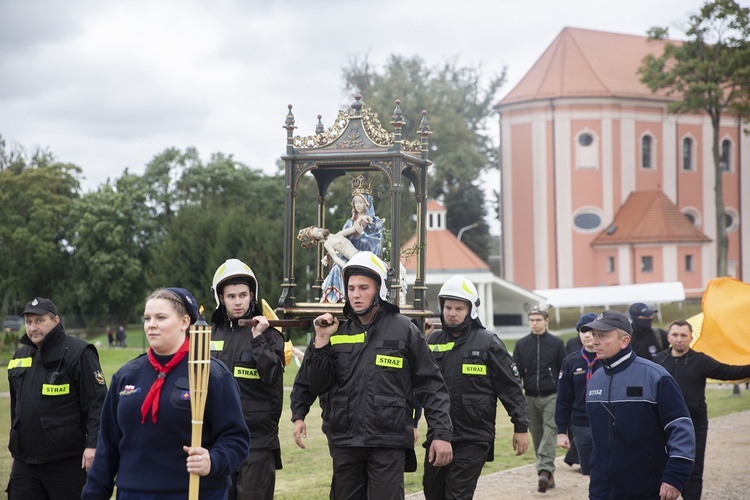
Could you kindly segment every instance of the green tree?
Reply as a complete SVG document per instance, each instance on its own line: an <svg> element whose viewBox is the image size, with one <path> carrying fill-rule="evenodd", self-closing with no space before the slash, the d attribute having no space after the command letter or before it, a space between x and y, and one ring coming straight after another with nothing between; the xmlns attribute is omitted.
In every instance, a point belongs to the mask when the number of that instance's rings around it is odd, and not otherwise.
<svg viewBox="0 0 750 500"><path fill-rule="evenodd" d="M445 200L446 206L451 206L451 210L447 212L446 221L446 227L457 236L462 228L468 228L462 235L461 241L468 246L481 258L486 262L489 256L489 248L490 240L489 229L485 221L486 212L485 205L477 200L484 200L484 194L480 186L475 183L468 185L465 189L447 194Z"/></svg>
<svg viewBox="0 0 750 500"><path fill-rule="evenodd" d="M179 182L184 171L194 167L201 167L200 156L195 148L187 148L184 153L175 148L168 148L154 157L146 166L142 181L147 189L146 204L151 209L153 215L162 227L167 225L188 197L182 192L184 188Z"/></svg>
<svg viewBox="0 0 750 500"><path fill-rule="evenodd" d="M0 171L0 263L0 288L2 295L2 314L35 296L51 296L62 309L68 304L65 286L69 265L69 256L67 245L69 235L64 221L74 200L79 196L81 170L76 166L56 161L50 152L38 152L31 156L21 153L8 154L5 144L0 143L0 158L13 157L13 161Z"/></svg>
<svg viewBox="0 0 750 500"><path fill-rule="evenodd" d="M149 264L149 247L155 224L145 203L146 195L139 178L127 172L112 185L109 181L96 191L85 194L74 203L69 222L72 234L70 245L73 251L71 288L82 317L88 328L92 329L104 322L119 324L126 324L143 300L147 290L146 271Z"/></svg>
<svg viewBox="0 0 750 500"><path fill-rule="evenodd" d="M670 95L676 95L679 100L669 103L669 112L688 113L705 112L710 118L713 130L711 147L714 164L717 241L717 276L727 275L728 240L726 230L719 129L722 115L730 109L746 118L750 115L747 105L750 79L750 9L741 6L733 0L715 0L704 4L699 13L690 16L686 30L687 40L681 43L666 42L662 55L649 55L645 57L639 70L641 81L653 91L665 89ZM668 33L667 28L655 28L648 31L651 40L664 40Z"/></svg>
<svg viewBox="0 0 750 500"><path fill-rule="evenodd" d="M419 57L408 58L392 55L381 70L372 67L366 57L353 59L343 71L347 91L361 93L367 106L376 112L387 130L394 108L394 98L402 100L401 108L408 122L402 133L406 140L416 140L423 109L428 111L427 117L431 128L429 159L434 163L428 182L428 194L431 198L444 199L449 214L459 227L476 222L484 225L478 231L489 231L482 220L463 220L461 215L451 215L453 201L462 198L453 194L469 189L477 180L481 173L497 164L497 149L487 127L497 92L505 80L505 72L497 76L485 77L481 68L460 66L454 59L431 68ZM466 242L478 254L487 255L486 242L474 248L479 239L475 236ZM484 194L478 189L474 203L484 205Z"/></svg>
<svg viewBox="0 0 750 500"><path fill-rule="evenodd" d="M260 296L273 305L279 296L278 285L282 279L282 263L279 257L283 244L284 210L284 181L282 176L267 176L238 162L229 156L216 152L204 166L196 150L190 148L184 154L176 150L169 150L153 163L159 167L161 181L157 192L150 194L152 200L163 200L153 205L163 215L167 206L172 207L169 218L163 218L163 235L153 247L153 263L148 281L153 286L183 286L191 290L199 301L211 313L215 304L210 288L214 272L218 266L228 258L239 258L251 266L260 284Z"/></svg>

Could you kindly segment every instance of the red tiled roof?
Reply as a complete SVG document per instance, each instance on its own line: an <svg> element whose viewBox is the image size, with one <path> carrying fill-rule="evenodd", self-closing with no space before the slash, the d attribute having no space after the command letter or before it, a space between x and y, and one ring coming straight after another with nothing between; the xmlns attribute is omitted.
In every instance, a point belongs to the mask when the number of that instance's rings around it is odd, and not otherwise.
<svg viewBox="0 0 750 500"><path fill-rule="evenodd" d="M425 246L426 256L426 271L442 271L489 270L489 265L476 255L471 249L461 242L449 230L426 231L426 242ZM416 271L416 256L404 260L405 269L412 272ZM415 233L401 249L410 249L414 247L417 239Z"/></svg>
<svg viewBox="0 0 750 500"><path fill-rule="evenodd" d="M429 199L426 208L427 211L444 211L446 210L445 206L436 200L432 199Z"/></svg>
<svg viewBox="0 0 750 500"><path fill-rule="evenodd" d="M623 97L647 99L672 100L664 91L653 92L640 81L637 71L644 57L650 53L661 54L666 41L649 41L648 37L565 27L516 86L499 102L497 106L532 100L565 97Z"/></svg>
<svg viewBox="0 0 750 500"><path fill-rule="evenodd" d="M695 227L666 196L661 190L649 190L644 191L632 192L617 213L609 227L600 232L592 242L592 246L632 243L696 243L712 241Z"/></svg>

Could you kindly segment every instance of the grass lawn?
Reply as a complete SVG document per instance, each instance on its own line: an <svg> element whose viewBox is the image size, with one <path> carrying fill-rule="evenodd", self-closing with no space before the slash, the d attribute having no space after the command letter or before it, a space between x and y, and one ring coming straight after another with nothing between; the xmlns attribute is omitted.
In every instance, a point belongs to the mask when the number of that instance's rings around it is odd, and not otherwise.
<svg viewBox="0 0 750 500"><path fill-rule="evenodd" d="M289 405L290 391L285 391L285 402L280 424L280 435L284 468L277 473L276 499L327 499L330 485L331 473L331 462L326 439L321 430L320 409L316 404L307 419L308 436L305 442L306 450L299 449L293 441ZM497 435L495 446L495 461L486 465L482 473L490 473L535 462L532 449L519 458L514 456L511 445L512 427L503 407L498 403ZM135 346L124 349L108 349L105 337L91 339L92 343L102 342L99 350L102 367L109 382L114 372L127 361L139 355L142 351L140 325L128 327L128 345ZM750 392L743 389L740 397L732 395L732 386L709 384L707 395L710 418L750 409ZM421 490L422 464L424 453L421 442L426 433L426 423L422 418L419 429L420 441L416 452L419 465L417 472L405 474L406 494ZM9 398L2 396L0 400L0 435L9 436ZM0 485L7 485L10 467L10 455L7 451L0 455ZM288 366L284 376L286 387L291 387L298 368L293 362ZM5 368L0 381L0 390L5 394L8 389L7 372ZM513 348L515 341L505 343L509 349ZM6 366L9 356L5 355L2 366Z"/></svg>

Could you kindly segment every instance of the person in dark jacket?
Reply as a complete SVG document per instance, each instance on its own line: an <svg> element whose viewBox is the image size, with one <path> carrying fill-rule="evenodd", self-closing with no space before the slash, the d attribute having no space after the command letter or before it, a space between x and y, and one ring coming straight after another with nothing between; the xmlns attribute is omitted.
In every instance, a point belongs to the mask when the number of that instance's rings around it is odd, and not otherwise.
<svg viewBox="0 0 750 500"><path fill-rule="evenodd" d="M21 346L14 354L8 365L11 427L8 447L13 458L8 489L9 500L79 498L89 470L95 457L102 407L107 391L96 348L87 342L67 335L59 318L57 308L50 299L38 297L27 303L22 314L25 318L26 333L20 340Z"/></svg>
<svg viewBox="0 0 750 500"><path fill-rule="evenodd" d="M555 411L558 375L566 354L563 341L547 331L548 320L549 316L546 310L535 307L528 312L528 318L531 329L531 333L517 341L513 354L513 358L520 373L527 400L531 434L537 459L536 466L538 477L538 492L544 492L556 486L554 480L557 428L555 422Z"/></svg>
<svg viewBox="0 0 750 500"><path fill-rule="evenodd" d="M565 344L565 352L569 355L581 352L583 345L580 334L582 325L594 320L597 314L591 313L586 313L579 318L576 326L576 330L579 334L574 337L570 337ZM569 424L568 429L568 442L570 446L562 461L571 466L580 463L578 459L578 450L576 447L576 441L573 437L573 428ZM557 446L562 446L560 443L560 437L558 434L557 441ZM584 413L587 411L584 406Z"/></svg>
<svg viewBox="0 0 750 500"><path fill-rule="evenodd" d="M415 325L406 317L400 314L398 306L387 302L387 265L371 252L361 251L354 255L343 268L346 302L343 310L346 320L341 323L329 313L320 316L314 321L316 335L301 366L306 369L310 394L326 397L323 401L326 430L333 462L332 499L404 498L404 471L416 471L412 418L415 396L423 406L428 424L427 459L436 467L447 465L452 459L450 405L448 391L438 368L431 356L426 341Z"/></svg>
<svg viewBox="0 0 750 500"><path fill-rule="evenodd" d="M679 319L672 322L668 330L668 338L671 348L658 354L654 362L662 366L674 377L684 396L694 427L696 443L695 464L689 480L682 494L685 500L701 499L702 493L704 463L708 426L708 417L705 393L707 378L719 380L738 380L750 378L750 365L740 366L724 364L703 353L694 351L689 347L692 340L692 326L687 321Z"/></svg>
<svg viewBox="0 0 750 500"><path fill-rule="evenodd" d="M228 368L219 360L211 359L200 446L192 446L191 395L188 368L190 339L186 333L199 317L198 305L192 294L183 288L167 288L155 291L147 298L144 314L144 330L150 347L146 353L123 365L114 376L102 411L101 430L94 463L81 496L82 500L109 500L116 484L118 498L136 500L141 499L182 500L188 497L190 474L200 475L200 500L225 500L227 496L231 473L236 470L247 456L250 436L243 418L238 388Z"/></svg>
<svg viewBox="0 0 750 500"><path fill-rule="evenodd" d="M657 354L669 346L667 336L667 332L659 328L653 327L653 316L657 311L643 303L633 303L629 309L629 313L632 325L632 339L631 346L636 355L644 358L653 361Z"/></svg>
<svg viewBox="0 0 750 500"><path fill-rule="evenodd" d="M632 329L626 316L616 310L605 310L592 322L581 327L581 332L592 331L596 355L602 362L602 368L594 372L589 381L586 398L587 415L591 426L593 445L589 489L590 499L651 498L673 500L679 497L692 472L695 450L695 439L693 427L685 401L675 380L663 367L634 354L630 344Z"/></svg>
<svg viewBox="0 0 750 500"><path fill-rule="evenodd" d="M593 347L593 337L589 331L585 332L580 331L582 326L594 320L597 315L593 313L586 313L581 316L577 324L577 328L582 346L580 350L567 356L564 360L559 376L555 415L555 420L558 430L557 445L568 450L574 448L567 430L571 428L577 456L577 462L583 475L590 475L589 459L592 445L591 431L586 412L586 389L593 372L601 366L600 362Z"/></svg>
<svg viewBox="0 0 750 500"><path fill-rule="evenodd" d="M453 430L451 443L453 448L453 463L437 468L425 459L423 482L425 499L430 500L472 498L485 461L494 461L494 449L497 403L499 398L515 426L511 445L519 457L529 446L527 406L516 367L502 341L492 332L485 329L478 316L479 297L474 284L464 276L458 275L447 280L438 294L441 310L440 318L443 329L428 336L428 343L450 392L450 407Z"/></svg>
<svg viewBox="0 0 750 500"><path fill-rule="evenodd" d="M229 500L272 500L274 495L276 470L282 468L278 429L283 403L283 376L285 363L283 339L280 332L270 327L259 305L259 288L257 280L250 267L238 259L228 259L216 270L212 285L217 307L211 319L214 324L211 343L212 355L227 365L239 386L244 416L252 438L248 456L240 468L232 476L232 486L229 493ZM239 319L252 319L258 322L255 326L238 326Z"/></svg>

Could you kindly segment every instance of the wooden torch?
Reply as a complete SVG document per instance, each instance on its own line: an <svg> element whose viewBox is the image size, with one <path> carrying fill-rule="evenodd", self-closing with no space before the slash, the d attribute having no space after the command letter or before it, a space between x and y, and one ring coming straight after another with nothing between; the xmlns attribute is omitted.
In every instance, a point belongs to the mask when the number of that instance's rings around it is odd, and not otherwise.
<svg viewBox="0 0 750 500"><path fill-rule="evenodd" d="M210 344L211 330L203 316L203 306L199 306L200 315L195 324L190 326L189 335L189 383L191 407L192 426L191 447L201 446L202 442L203 419L205 410L210 370ZM198 500L200 476L191 472L189 486L189 500Z"/></svg>

